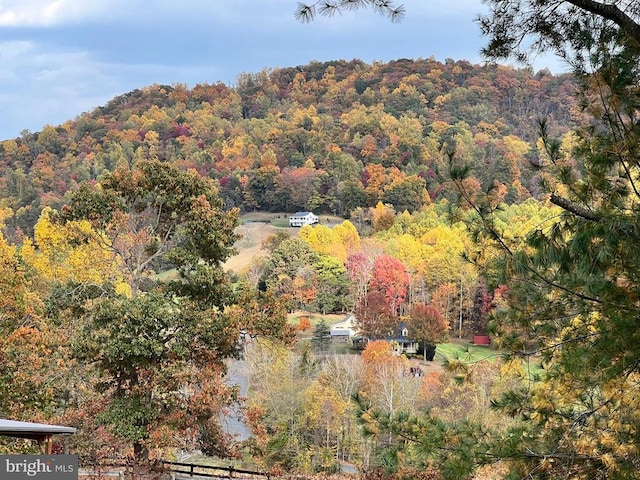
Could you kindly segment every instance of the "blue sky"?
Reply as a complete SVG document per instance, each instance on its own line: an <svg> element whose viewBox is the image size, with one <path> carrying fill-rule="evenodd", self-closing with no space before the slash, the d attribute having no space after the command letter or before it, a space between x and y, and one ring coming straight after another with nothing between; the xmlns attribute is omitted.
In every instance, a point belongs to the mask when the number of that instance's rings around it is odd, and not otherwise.
<svg viewBox="0 0 640 480"><path fill-rule="evenodd" d="M359 58L367 62L409 58L464 59L481 64L479 53L483 40L474 19L484 9L481 0L399 0L406 8L406 18L400 23L394 23L369 11L346 13L307 24L298 23L293 14L298 0L0 0L0 140L16 137L25 129L36 132L46 125L57 125L104 104L117 95L155 83L189 85L223 82L232 86L239 73L259 71L263 69L303 65L309 62ZM535 68L549 67L554 72L563 72L562 65L538 63Z"/></svg>

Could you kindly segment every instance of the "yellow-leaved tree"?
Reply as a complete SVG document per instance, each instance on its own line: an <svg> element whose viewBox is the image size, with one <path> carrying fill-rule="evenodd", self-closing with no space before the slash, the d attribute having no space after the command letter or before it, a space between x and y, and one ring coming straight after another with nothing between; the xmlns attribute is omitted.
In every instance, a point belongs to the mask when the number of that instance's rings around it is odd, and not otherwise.
<svg viewBox="0 0 640 480"><path fill-rule="evenodd" d="M112 251L106 248L104 234L95 231L88 220L77 220L63 224L54 220L54 211L48 207L43 210L39 219L34 228L34 239L26 238L20 251L23 261L37 272L38 278L42 281L64 284L68 282L79 283L92 283L98 285L109 282L119 285L119 293L127 293L128 288L123 280L118 260Z"/></svg>
<svg viewBox="0 0 640 480"><path fill-rule="evenodd" d="M29 420L38 419L49 419L59 403L64 386L58 370L50 368L54 365L58 365L62 356L59 351L60 333L50 327L43 319L44 303L41 297L34 289L32 272L20 261L18 248L8 242L0 231L0 417ZM13 213L4 208L0 213L0 230L4 227L5 220ZM52 382L53 377L58 377L58 382Z"/></svg>
<svg viewBox="0 0 640 480"><path fill-rule="evenodd" d="M312 226L306 225L301 228L299 232L299 237L307 243L315 252L331 256L345 263L349 254L359 250L361 246L359 234L351 222L345 221L333 228L323 225L318 225Z"/></svg>

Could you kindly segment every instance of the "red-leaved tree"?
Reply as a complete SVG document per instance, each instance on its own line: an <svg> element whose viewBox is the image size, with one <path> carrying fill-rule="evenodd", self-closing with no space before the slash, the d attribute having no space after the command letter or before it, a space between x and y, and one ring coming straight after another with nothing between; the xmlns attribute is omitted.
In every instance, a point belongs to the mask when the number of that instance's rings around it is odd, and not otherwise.
<svg viewBox="0 0 640 480"><path fill-rule="evenodd" d="M356 306L355 313L357 320L357 326L358 330L362 336L368 339L379 339L386 338L395 334L398 318L396 313L390 309L389 304L383 292L378 290L374 290L363 296Z"/></svg>
<svg viewBox="0 0 640 480"><path fill-rule="evenodd" d="M391 311L398 314L401 306L405 300L410 280L404 265L400 260L386 255L382 255L375 260L373 270L373 278L370 283L369 288L371 292L377 291L383 293Z"/></svg>

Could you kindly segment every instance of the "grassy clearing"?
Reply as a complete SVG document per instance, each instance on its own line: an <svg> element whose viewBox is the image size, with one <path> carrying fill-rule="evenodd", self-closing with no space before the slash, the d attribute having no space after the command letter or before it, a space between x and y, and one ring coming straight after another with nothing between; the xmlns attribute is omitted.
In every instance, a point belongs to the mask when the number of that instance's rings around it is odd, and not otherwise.
<svg viewBox="0 0 640 480"><path fill-rule="evenodd" d="M503 353L491 347L467 344L453 343L437 344L436 354L434 358L434 362L440 365L445 365L447 361L458 360L470 364L477 363L482 361L497 362L501 362L504 358ZM521 360L522 364L522 371L524 375L532 380L539 379L544 370L538 357L531 357L533 358Z"/></svg>
<svg viewBox="0 0 640 480"><path fill-rule="evenodd" d="M281 220L285 218L287 214L281 213L257 212L250 212L244 214L240 216L239 220L240 224L255 222L267 223L271 223L276 220Z"/></svg>
<svg viewBox="0 0 640 480"><path fill-rule="evenodd" d="M225 270L239 273L246 269L256 257L264 257L268 254L261 247L264 240L271 235L284 232L293 237L297 237L301 229L289 226L288 221L290 213L251 212L242 215L239 219L239 225L236 229L236 233L241 236L234 246L238 253L224 263ZM321 215L320 223L329 227L342 223L343 219L337 217Z"/></svg>
<svg viewBox="0 0 640 480"><path fill-rule="evenodd" d="M268 212L249 212L240 216L239 221L242 224L254 222L258 222L270 224L277 227L288 227L289 225L288 221L289 217L293 212L288 213L284 212L278 212L274 213ZM319 216L319 223L326 226L332 227L343 222L344 218L331 215L325 215L323 214Z"/></svg>
<svg viewBox="0 0 640 480"><path fill-rule="evenodd" d="M486 346L452 343L446 343L442 344L438 344L436 350L435 362L442 363L453 360L461 360L467 362L475 362L487 359L495 360L500 358L500 354L496 350Z"/></svg>
<svg viewBox="0 0 640 480"><path fill-rule="evenodd" d="M288 323L295 326L299 324L301 317L307 317L311 324L312 328L316 326L324 320L327 326L329 326L334 323L341 321L345 318L346 314L325 314L301 312L295 312L288 315Z"/></svg>

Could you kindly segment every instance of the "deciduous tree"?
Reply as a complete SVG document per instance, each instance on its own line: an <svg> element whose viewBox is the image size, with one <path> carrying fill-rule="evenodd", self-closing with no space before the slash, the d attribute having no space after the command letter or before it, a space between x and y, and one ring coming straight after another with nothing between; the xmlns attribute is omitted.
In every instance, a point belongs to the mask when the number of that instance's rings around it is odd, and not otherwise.
<svg viewBox="0 0 640 480"><path fill-rule="evenodd" d="M224 211L214 183L193 172L181 171L171 165L151 162L138 164L134 170L121 170L109 175L97 187L85 186L76 192L57 220L70 229L76 222L89 221L98 234L99 246L116 257L130 288L130 295L119 294L107 285L89 295L75 340L77 359L92 361L98 376L97 391L108 393L108 401L96 420L109 426L116 436L129 442L137 459L145 458L150 448L172 446L178 437L161 434L168 426L200 443L205 450L223 455L230 454L218 423L221 410L233 397L233 390L224 384L222 359L237 354L240 326L224 310L234 301L220 264L231 254L237 213ZM159 281L158 273L175 266L175 280Z"/></svg>
<svg viewBox="0 0 640 480"><path fill-rule="evenodd" d="M315 306L317 310L324 314L330 312L343 312L347 307L349 303L349 283L346 269L342 262L331 256L325 255L321 255L319 258L312 266L316 276L316 282L317 292L315 300Z"/></svg>
<svg viewBox="0 0 640 480"><path fill-rule="evenodd" d="M355 311L358 332L364 337L368 339L373 339L388 338L396 333L398 318L397 312L392 311L386 298L384 292L377 290L372 290L362 297L356 306Z"/></svg>
<svg viewBox="0 0 640 480"><path fill-rule="evenodd" d="M375 260L373 268L373 277L368 288L372 291L382 292L389 306L390 311L396 314L400 314L400 307L405 301L409 284L409 277L403 264L399 260L387 255L382 255Z"/></svg>
<svg viewBox="0 0 640 480"><path fill-rule="evenodd" d="M449 326L447 321L434 305L430 304L415 304L411 307L409 320L410 336L422 342L424 362L427 360L427 346L435 344L442 341L445 336Z"/></svg>
<svg viewBox="0 0 640 480"><path fill-rule="evenodd" d="M34 239L26 238L20 250L23 261L37 272L38 280L42 282L65 284L69 282L74 283L90 283L99 284L107 282L121 283L123 279L121 267L115 254L110 250L102 247L106 239L101 237L100 233L93 229L90 222L86 220L73 221L63 225L55 221L57 212L45 207L34 229ZM124 292L129 290L125 287Z"/></svg>
<svg viewBox="0 0 640 480"><path fill-rule="evenodd" d="M358 304L368 291L368 286L373 274L373 267L374 259L369 257L363 250L349 255L346 264L347 271L354 291L353 300L353 305Z"/></svg>
<svg viewBox="0 0 640 480"><path fill-rule="evenodd" d="M175 266L181 279L172 285L178 292L202 296L202 300L214 304L224 298L221 262L231 254L236 236L233 229L237 221L237 211L224 211L214 183L194 172L182 172L168 164L153 162L141 162L132 170L119 170L109 175L97 186L85 185L73 195L69 204L62 210L59 221L65 223L87 219L103 236L102 248L109 250L118 258L129 283L133 297L156 282L156 273Z"/></svg>

